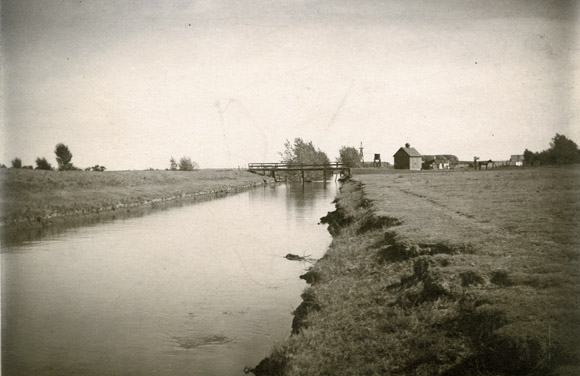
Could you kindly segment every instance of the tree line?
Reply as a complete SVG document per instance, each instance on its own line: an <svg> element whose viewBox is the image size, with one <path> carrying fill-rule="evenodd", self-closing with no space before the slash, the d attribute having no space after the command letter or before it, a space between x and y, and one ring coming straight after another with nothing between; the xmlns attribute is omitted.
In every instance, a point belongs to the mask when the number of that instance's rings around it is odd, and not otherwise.
<svg viewBox="0 0 580 376"><path fill-rule="evenodd" d="M324 152L317 147L310 141L305 141L301 138L295 138L292 142L288 140L284 143L284 150L279 153L282 163L286 163L290 165L309 164L319 164L321 165L330 164L330 160L325 152ZM335 160L352 168L360 167L361 163L359 153L354 147L343 146L339 151L339 157Z"/></svg>
<svg viewBox="0 0 580 376"><path fill-rule="evenodd" d="M54 152L56 157L57 166L56 168L44 157L39 157L35 159L36 167L24 165L19 157L12 159L11 164L11 168L18 168L42 170L47 170L52 171L56 170L61 171L68 171L83 170L75 166L72 162L73 155L68 146L62 143L58 143L55 148ZM168 170L175 171L192 171L200 168L197 162L191 160L191 158L183 156L178 163L172 156L170 159L170 166ZM86 171L94 171L101 172L106 170L105 166L96 165L89 167L83 169ZM5 166L0 164L0 167L7 167Z"/></svg>
<svg viewBox="0 0 580 376"><path fill-rule="evenodd" d="M58 143L55 148L54 152L56 156L57 168L53 167L51 163L44 157L39 157L35 159L36 166L34 169L38 170L51 170L66 171L81 170L81 168L76 167L72 162L73 155L68 146L63 143ZM33 169L33 167L34 166L23 165L21 159L17 157L11 160L11 168L20 168ZM97 165L83 169L87 171L97 171L101 172L106 170L106 167Z"/></svg>
<svg viewBox="0 0 580 376"><path fill-rule="evenodd" d="M557 133L552 139L550 143L550 148L539 152L533 152L527 149L526 148L523 154L524 158L524 163L528 165L565 165L569 164L580 163L580 151L577 144L563 135Z"/></svg>

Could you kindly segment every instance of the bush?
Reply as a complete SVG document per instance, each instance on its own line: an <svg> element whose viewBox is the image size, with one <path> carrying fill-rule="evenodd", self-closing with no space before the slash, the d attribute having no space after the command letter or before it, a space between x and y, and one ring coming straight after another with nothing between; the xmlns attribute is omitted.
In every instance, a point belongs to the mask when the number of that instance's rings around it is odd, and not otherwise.
<svg viewBox="0 0 580 376"><path fill-rule="evenodd" d="M94 166L85 168L85 171L89 171L102 172L106 170L106 167L104 166L96 165Z"/></svg>
<svg viewBox="0 0 580 376"><path fill-rule="evenodd" d="M179 162L179 170L182 171L192 171L199 168L199 165L188 157L182 157Z"/></svg>
<svg viewBox="0 0 580 376"><path fill-rule="evenodd" d="M42 158L41 158L40 157L36 159L36 169L39 170L51 170L55 169L53 167L44 157Z"/></svg>
<svg viewBox="0 0 580 376"><path fill-rule="evenodd" d="M14 158L11 162L12 168L22 168L22 162L20 158Z"/></svg>

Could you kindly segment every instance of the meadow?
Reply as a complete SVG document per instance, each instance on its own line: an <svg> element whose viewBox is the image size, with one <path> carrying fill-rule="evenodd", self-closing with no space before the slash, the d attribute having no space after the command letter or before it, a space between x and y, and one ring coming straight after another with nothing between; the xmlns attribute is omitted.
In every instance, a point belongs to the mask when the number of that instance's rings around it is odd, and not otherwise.
<svg viewBox="0 0 580 376"><path fill-rule="evenodd" d="M256 374L302 375L579 375L580 368L580 168L576 167L536 168L477 171L412 172L390 171L385 174L355 175L352 181L344 185L336 202L337 210L323 218L333 236L333 241L326 254L302 277L312 284L303 294L303 304L295 311L294 334L285 342L277 345L270 356L254 369Z"/></svg>
<svg viewBox="0 0 580 376"><path fill-rule="evenodd" d="M53 222L65 219L74 221L80 217L97 215L109 212L113 213L131 208L163 202L173 201L211 194L220 194L263 183L265 178L237 169L219 170L171 171L109 171L103 172L81 171L50 171L19 169L0 169L0 185L2 192L0 204L2 214L0 224L4 227L34 227L49 225Z"/></svg>

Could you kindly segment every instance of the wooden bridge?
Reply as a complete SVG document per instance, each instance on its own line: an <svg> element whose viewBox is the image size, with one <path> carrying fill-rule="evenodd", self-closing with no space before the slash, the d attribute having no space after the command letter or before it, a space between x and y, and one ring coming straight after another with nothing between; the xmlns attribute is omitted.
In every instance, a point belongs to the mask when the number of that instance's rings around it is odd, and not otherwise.
<svg viewBox="0 0 580 376"><path fill-rule="evenodd" d="M346 164L335 162L336 163L318 164L307 164L285 163L248 163L248 172L259 173L265 176L268 172L276 181L277 178L276 173L301 172L302 181L304 182L306 171L318 171L322 172L324 181L326 181L329 174L332 175L336 173L345 176L350 176L350 168Z"/></svg>

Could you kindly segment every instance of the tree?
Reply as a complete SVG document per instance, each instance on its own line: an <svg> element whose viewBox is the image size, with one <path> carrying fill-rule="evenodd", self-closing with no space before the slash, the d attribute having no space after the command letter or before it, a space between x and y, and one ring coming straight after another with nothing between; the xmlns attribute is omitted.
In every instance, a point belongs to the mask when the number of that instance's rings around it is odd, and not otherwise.
<svg viewBox="0 0 580 376"><path fill-rule="evenodd" d="M349 147L343 146L339 151L339 158L337 158L337 161L346 165L351 168L360 167L360 157L359 153L355 147Z"/></svg>
<svg viewBox="0 0 580 376"><path fill-rule="evenodd" d="M326 153L315 147L312 142L306 142L301 138L295 138L293 144L287 139L284 145L286 150L279 153L282 159L282 162L292 164L330 164L330 161Z"/></svg>
<svg viewBox="0 0 580 376"><path fill-rule="evenodd" d="M62 143L57 144L55 149L56 159L58 164L58 168L60 171L67 170L74 170L75 168L71 161L73 156L68 147Z"/></svg>
<svg viewBox="0 0 580 376"><path fill-rule="evenodd" d="M43 157L43 158L38 157L36 160L36 169L39 170L53 170L53 166Z"/></svg>
<svg viewBox="0 0 580 376"><path fill-rule="evenodd" d="M301 138L295 138L293 143L288 140L287 139L284 145L285 147L284 151L279 153L283 163L288 163L289 165L312 164L325 165L329 165L330 161L327 155L322 151L314 146L312 142L306 142ZM318 178L322 176L322 172L311 172L307 174L308 178L315 176ZM295 174L290 173L291 176Z"/></svg>
<svg viewBox="0 0 580 376"><path fill-rule="evenodd" d="M22 162L20 158L15 158L11 161L12 167L13 168L22 168Z"/></svg>
<svg viewBox="0 0 580 376"><path fill-rule="evenodd" d="M179 170L182 171L192 171L199 168L199 165L195 162L194 162L188 157L182 157L179 162Z"/></svg>
<svg viewBox="0 0 580 376"><path fill-rule="evenodd" d="M564 135L561 135L557 133L554 137L551 142L549 151L550 157L551 162L555 164L569 164L576 163L580 162L579 156L579 152L577 144L573 141L569 139Z"/></svg>
<svg viewBox="0 0 580 376"><path fill-rule="evenodd" d="M170 170L172 171L176 171L178 168L178 166L176 161L172 156L170 159Z"/></svg>
<svg viewBox="0 0 580 376"><path fill-rule="evenodd" d="M523 154L525 164L530 166L535 164L537 158L536 153L535 153L531 151L526 148Z"/></svg>

